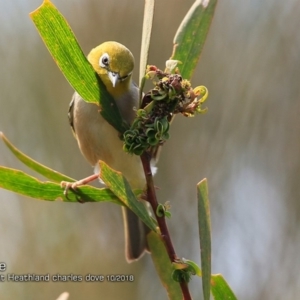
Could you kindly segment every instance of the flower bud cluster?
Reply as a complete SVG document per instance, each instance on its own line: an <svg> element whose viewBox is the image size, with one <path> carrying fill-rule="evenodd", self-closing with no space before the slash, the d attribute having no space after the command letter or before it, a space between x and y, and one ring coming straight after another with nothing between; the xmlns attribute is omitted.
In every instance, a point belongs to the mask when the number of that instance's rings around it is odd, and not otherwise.
<svg viewBox="0 0 300 300"><path fill-rule="evenodd" d="M140 155L147 150L162 144L169 138L169 132L170 123L174 115L180 113L187 117L191 117L198 113L204 113L207 109L202 109L202 105L208 95L207 87L199 86L194 89L192 89L190 81L182 78L177 68L174 73L161 71L156 66L148 66L146 72L145 78L154 80L154 88L144 95L140 109L138 109L136 118L132 124L130 129L123 134L124 144L123 148L127 152Z"/></svg>

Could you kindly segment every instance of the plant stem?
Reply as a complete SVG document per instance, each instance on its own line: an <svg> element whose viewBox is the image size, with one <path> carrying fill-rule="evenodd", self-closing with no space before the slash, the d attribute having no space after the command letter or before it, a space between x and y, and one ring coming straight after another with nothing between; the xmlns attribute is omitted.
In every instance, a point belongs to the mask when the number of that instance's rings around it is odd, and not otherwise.
<svg viewBox="0 0 300 300"><path fill-rule="evenodd" d="M175 251L169 232L166 222L165 216L159 217L156 213L158 205L157 197L156 196L154 183L150 163L150 159L148 154L145 152L141 155L141 159L143 166L144 172L146 177L147 189L147 199L151 206L154 214L158 223L159 229L160 227L161 236L165 244L166 249L171 262L175 262L178 258ZM180 285L184 299L185 300L190 300L192 299L189 292L188 286L186 282L181 282Z"/></svg>

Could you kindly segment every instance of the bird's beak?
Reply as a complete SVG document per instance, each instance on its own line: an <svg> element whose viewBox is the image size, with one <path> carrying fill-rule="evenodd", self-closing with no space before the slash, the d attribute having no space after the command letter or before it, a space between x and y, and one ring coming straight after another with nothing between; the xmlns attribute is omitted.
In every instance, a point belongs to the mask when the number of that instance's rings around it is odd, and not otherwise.
<svg viewBox="0 0 300 300"><path fill-rule="evenodd" d="M113 87L115 87L120 77L118 73L110 71L108 73L109 78L112 83Z"/></svg>

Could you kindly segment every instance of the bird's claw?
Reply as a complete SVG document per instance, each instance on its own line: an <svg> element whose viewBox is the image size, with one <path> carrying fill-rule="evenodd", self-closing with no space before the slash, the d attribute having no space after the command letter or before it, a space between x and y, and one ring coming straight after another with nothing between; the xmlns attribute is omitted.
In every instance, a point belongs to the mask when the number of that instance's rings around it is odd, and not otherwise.
<svg viewBox="0 0 300 300"><path fill-rule="evenodd" d="M72 182L62 181L60 184L61 188L64 188L64 192L63 193L65 197L69 200L72 200L68 197L68 193L70 189L74 191L76 190L79 185L81 185L81 183L80 181ZM81 198L76 196L76 200L81 203L83 203L82 199Z"/></svg>
<svg viewBox="0 0 300 300"><path fill-rule="evenodd" d="M68 194L68 191L71 189L75 189L78 187L74 184L77 182L70 182L62 181L60 184L61 188L64 188L64 194L67 198Z"/></svg>
<svg viewBox="0 0 300 300"><path fill-rule="evenodd" d="M71 201L68 197L68 192L70 189L74 191L75 192L79 186L83 186L96 179L99 177L99 174L94 174L78 181L72 182L62 181L60 185L62 189L63 187L64 189L64 196L70 201ZM81 203L82 203L86 202L81 198L76 196L76 200Z"/></svg>

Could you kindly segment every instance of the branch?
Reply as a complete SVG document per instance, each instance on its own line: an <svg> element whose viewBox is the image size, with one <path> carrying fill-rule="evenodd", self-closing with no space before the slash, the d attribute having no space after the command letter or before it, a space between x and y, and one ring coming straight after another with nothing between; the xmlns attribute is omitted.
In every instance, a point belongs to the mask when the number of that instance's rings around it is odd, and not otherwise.
<svg viewBox="0 0 300 300"><path fill-rule="evenodd" d="M166 249L171 262L175 262L178 260L178 256L176 255L175 251L169 232L166 222L165 216L157 216L157 211L158 203L155 191L154 183L150 163L150 159L148 154L145 152L141 155L141 159L143 166L147 184L147 200L150 204L154 213L159 226L162 238L165 244ZM184 300L190 300L192 299L186 282L180 282L180 286L182 291L183 297Z"/></svg>

